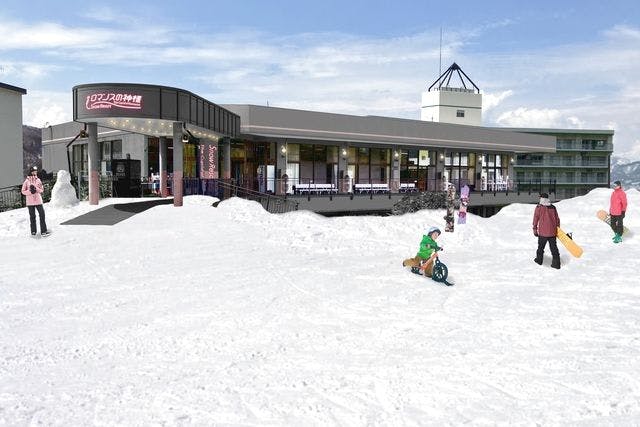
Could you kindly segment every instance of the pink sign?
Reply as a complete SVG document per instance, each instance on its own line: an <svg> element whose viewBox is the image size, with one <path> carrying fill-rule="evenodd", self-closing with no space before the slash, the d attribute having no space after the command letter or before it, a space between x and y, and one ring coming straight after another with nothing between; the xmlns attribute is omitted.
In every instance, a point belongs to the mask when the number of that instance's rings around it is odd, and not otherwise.
<svg viewBox="0 0 640 427"><path fill-rule="evenodd" d="M85 106L87 110L104 109L119 108L123 109L142 110L142 95L137 95L126 93L106 93L95 93L86 96Z"/></svg>
<svg viewBox="0 0 640 427"><path fill-rule="evenodd" d="M200 151L200 179L218 179L218 148L217 143L205 143L199 145Z"/></svg>

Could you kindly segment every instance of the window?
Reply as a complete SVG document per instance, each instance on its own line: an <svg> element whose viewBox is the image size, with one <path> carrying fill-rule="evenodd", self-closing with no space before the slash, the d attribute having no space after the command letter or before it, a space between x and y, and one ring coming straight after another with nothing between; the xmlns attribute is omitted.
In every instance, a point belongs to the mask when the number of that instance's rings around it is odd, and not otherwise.
<svg viewBox="0 0 640 427"><path fill-rule="evenodd" d="M464 118L465 116L465 110L457 110L456 113L456 117L460 118Z"/></svg>

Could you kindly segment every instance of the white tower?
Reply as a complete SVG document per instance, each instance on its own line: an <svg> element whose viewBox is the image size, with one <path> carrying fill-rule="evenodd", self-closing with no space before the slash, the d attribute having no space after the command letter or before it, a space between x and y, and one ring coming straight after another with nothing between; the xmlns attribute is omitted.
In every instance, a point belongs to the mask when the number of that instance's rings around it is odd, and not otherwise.
<svg viewBox="0 0 640 427"><path fill-rule="evenodd" d="M421 120L479 126L482 126L482 96L479 89L458 65L454 62L422 95ZM450 86L451 78L455 75L459 76L461 86L457 87Z"/></svg>

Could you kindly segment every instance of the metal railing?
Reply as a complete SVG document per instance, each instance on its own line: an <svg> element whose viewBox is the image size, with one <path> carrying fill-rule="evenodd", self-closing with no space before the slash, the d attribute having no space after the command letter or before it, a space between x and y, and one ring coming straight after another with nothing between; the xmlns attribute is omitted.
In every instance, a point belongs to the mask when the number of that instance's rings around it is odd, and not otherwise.
<svg viewBox="0 0 640 427"><path fill-rule="evenodd" d="M256 201L262 205L264 209L271 213L283 213L298 210L298 202L282 196L257 191L238 185L233 180L215 179L184 178L183 183L184 195L206 195L216 197L221 200L233 197L238 197L250 200Z"/></svg>
<svg viewBox="0 0 640 427"><path fill-rule="evenodd" d="M25 206L25 199L21 192L21 185L16 185L18 186L13 186L0 188L0 212L20 208Z"/></svg>

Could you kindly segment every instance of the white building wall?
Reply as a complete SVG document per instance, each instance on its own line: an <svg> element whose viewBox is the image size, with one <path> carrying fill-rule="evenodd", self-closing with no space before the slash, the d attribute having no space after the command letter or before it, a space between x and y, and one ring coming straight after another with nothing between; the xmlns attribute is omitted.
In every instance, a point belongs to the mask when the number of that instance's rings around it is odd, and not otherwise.
<svg viewBox="0 0 640 427"><path fill-rule="evenodd" d="M22 184L24 179L23 172L23 145L22 122L22 94L15 91L0 88L0 188L5 187Z"/></svg>
<svg viewBox="0 0 640 427"><path fill-rule="evenodd" d="M449 88L443 88L440 90L428 91L422 93L422 97L421 120L439 122L478 126L482 126L482 95L474 92L459 91ZM464 117L457 117L458 110L464 110Z"/></svg>

